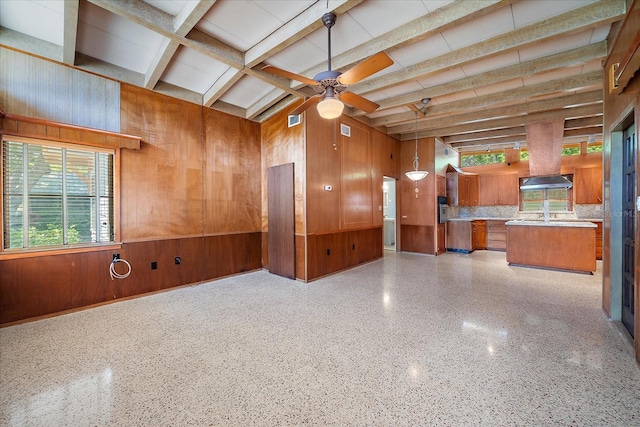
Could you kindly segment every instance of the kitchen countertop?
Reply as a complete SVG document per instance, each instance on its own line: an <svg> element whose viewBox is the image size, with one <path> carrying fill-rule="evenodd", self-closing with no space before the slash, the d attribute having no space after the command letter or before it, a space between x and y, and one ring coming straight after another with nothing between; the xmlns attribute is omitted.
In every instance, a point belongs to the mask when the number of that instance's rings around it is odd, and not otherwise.
<svg viewBox="0 0 640 427"><path fill-rule="evenodd" d="M594 228L598 227L593 223L594 222L581 220L579 221L550 221L548 222L532 220L513 220L506 222L506 226L530 226L563 227L575 227Z"/></svg>
<svg viewBox="0 0 640 427"><path fill-rule="evenodd" d="M538 219L525 219L513 218L481 217L466 217L462 218L451 218L447 221L469 221L484 220L507 221L515 221L538 222L543 223L544 221L542 218ZM585 222L589 223L600 222L604 221L600 218L593 219L583 218L568 218L564 219L560 218L553 218L549 220L552 223L568 222L566 223Z"/></svg>

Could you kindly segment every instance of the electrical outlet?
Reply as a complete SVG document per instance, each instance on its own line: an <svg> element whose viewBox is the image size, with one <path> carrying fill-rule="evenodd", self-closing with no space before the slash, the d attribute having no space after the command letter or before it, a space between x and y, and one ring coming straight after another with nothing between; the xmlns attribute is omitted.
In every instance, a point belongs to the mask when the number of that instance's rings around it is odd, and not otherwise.
<svg viewBox="0 0 640 427"><path fill-rule="evenodd" d="M151 262L151 268L152 270L156 270L157 268L157 263L158 262L155 261Z"/></svg>
<svg viewBox="0 0 640 427"><path fill-rule="evenodd" d="M181 257L177 256L179 257L175 257L174 261L175 263L175 265L180 265L181 263Z"/></svg>
<svg viewBox="0 0 640 427"><path fill-rule="evenodd" d="M112 260L116 260L120 259L120 255L119 253L115 253L114 255L113 253L113 257Z"/></svg>

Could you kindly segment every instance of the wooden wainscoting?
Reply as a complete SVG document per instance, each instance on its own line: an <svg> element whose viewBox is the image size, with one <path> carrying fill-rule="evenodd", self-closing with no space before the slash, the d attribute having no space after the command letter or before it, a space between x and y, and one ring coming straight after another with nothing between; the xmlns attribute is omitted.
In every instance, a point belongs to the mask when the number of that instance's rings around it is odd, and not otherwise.
<svg viewBox="0 0 640 427"><path fill-rule="evenodd" d="M311 234L307 236L308 252L308 261L307 280L311 280L365 263L382 257L382 227L364 229L322 234Z"/></svg>
<svg viewBox="0 0 640 427"><path fill-rule="evenodd" d="M412 252L430 254L436 254L435 239L436 226L410 225L403 225L401 227L401 250L405 252Z"/></svg>
<svg viewBox="0 0 640 427"><path fill-rule="evenodd" d="M0 323L4 324L45 315L62 312L134 296L253 270L261 269L261 232L254 232L211 236L124 243L120 249L36 257L11 259L0 261ZM119 253L132 267L130 276L121 280L111 280L109 273L110 264L114 253ZM123 262L116 265L118 273L127 271ZM180 257L180 265L175 265L175 257ZM151 262L156 262L157 269L151 269Z"/></svg>

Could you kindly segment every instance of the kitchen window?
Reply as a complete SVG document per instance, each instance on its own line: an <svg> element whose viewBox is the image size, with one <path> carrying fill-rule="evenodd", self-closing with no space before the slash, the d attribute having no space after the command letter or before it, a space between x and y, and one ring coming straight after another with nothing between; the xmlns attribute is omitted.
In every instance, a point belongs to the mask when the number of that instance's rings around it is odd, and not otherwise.
<svg viewBox="0 0 640 427"><path fill-rule="evenodd" d="M549 210L556 212L569 212L573 210L572 201L573 188L552 188L550 189L524 190L520 190L520 211L525 212L542 212L544 209L543 204L545 199L549 199ZM573 175L563 175L564 177L573 182ZM520 179L520 185L522 185L526 178Z"/></svg>
<svg viewBox="0 0 640 427"><path fill-rule="evenodd" d="M3 250L65 247L76 245L114 242L114 150L16 137L8 137L2 141L2 161L3 193L2 204L3 226Z"/></svg>

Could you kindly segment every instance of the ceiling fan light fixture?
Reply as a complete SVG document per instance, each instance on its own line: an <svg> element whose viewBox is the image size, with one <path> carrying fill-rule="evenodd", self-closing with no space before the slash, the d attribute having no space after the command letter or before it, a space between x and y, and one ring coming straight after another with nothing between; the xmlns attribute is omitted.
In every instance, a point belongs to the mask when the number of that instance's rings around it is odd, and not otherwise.
<svg viewBox="0 0 640 427"><path fill-rule="evenodd" d="M333 97L328 97L321 101L317 105L317 109L320 116L325 119L334 119L341 116L344 108L344 104L339 100Z"/></svg>

